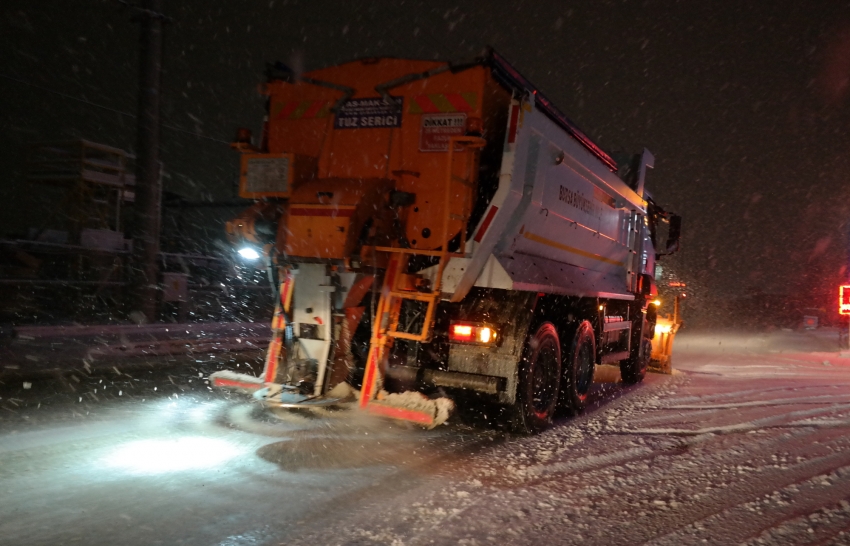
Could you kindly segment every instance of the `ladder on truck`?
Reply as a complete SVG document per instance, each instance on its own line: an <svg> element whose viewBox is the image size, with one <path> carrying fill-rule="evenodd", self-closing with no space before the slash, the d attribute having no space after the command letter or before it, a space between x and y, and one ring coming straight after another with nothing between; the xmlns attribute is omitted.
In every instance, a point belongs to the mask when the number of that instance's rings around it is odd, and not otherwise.
<svg viewBox="0 0 850 546"><path fill-rule="evenodd" d="M471 136L455 136L450 139L448 146L442 231L440 250L421 250L399 247L375 247L375 251L390 254L373 323L370 344L359 402L360 407L374 414L414 422L428 426L434 426L435 412L422 409L392 405L376 399L382 382L381 367L395 339L427 343L431 339L436 307L441 298L442 279L446 266L451 258L465 256L467 226L472 210L478 170L478 154L486 143L483 138ZM408 261L412 255L438 257L436 273L431 286L424 290L418 281L422 277L408 273ZM405 301L421 302L425 304L425 315L418 333L400 330L400 317ZM452 221L461 223L459 246L456 251L449 251L449 242L454 237L451 228ZM451 205L459 196L462 200L461 214L453 214Z"/></svg>

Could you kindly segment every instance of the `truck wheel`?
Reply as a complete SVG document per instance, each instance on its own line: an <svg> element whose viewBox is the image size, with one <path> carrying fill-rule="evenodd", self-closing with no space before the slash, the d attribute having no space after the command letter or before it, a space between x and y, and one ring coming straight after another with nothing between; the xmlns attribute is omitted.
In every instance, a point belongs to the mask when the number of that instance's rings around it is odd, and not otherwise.
<svg viewBox="0 0 850 546"><path fill-rule="evenodd" d="M564 364L564 373L562 377L560 396L560 406L566 413L574 415L580 412L584 409L591 384L592 385L595 368L596 351L594 330L590 322L585 320L580 323L574 332Z"/></svg>
<svg viewBox="0 0 850 546"><path fill-rule="evenodd" d="M651 341L642 336L639 349L631 356L627 359L620 362L621 377L624 384L635 384L641 382L645 376L651 356Z"/></svg>
<svg viewBox="0 0 850 546"><path fill-rule="evenodd" d="M514 427L515 431L526 434L540 432L550 426L557 405L561 372L561 356L560 343L555 326L550 322L544 322L529 338L525 346L520 364L517 397L515 408Z"/></svg>

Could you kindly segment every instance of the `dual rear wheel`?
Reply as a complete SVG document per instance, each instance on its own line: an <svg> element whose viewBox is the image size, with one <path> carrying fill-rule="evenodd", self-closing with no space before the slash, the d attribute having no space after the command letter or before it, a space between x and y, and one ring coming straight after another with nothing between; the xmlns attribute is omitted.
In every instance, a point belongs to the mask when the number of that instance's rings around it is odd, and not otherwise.
<svg viewBox="0 0 850 546"><path fill-rule="evenodd" d="M513 429L522 433L533 433L541 431L551 425L553 417L559 410L569 414L575 414L583 409L593 377L596 350L593 329L589 321L583 321L567 333L566 340L561 339L554 324L548 321L538 325L526 342L520 367Z"/></svg>

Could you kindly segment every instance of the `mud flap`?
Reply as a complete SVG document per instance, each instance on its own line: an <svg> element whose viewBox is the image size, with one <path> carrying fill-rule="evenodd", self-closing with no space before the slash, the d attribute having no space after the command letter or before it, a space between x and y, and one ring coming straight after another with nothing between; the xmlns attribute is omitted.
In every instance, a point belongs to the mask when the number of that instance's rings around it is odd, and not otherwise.
<svg viewBox="0 0 850 546"><path fill-rule="evenodd" d="M328 360L331 351L333 331L332 316L332 294L335 290L328 275L328 266L321 264L300 264L297 270L292 271L296 278L294 293L294 308L292 312L293 329L298 340L299 349L307 359L316 364L316 376L313 392L313 397L322 394L326 376Z"/></svg>

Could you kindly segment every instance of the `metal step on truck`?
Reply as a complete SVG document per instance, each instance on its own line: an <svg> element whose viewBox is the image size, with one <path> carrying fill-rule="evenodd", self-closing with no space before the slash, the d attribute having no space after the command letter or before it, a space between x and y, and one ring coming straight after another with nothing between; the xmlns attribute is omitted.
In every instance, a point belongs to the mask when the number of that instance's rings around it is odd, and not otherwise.
<svg viewBox="0 0 850 546"><path fill-rule="evenodd" d="M656 315L654 269L657 258L678 250L681 219L656 205L645 188L646 171L654 166L648 150L619 164L594 143L500 55L490 49L485 56L465 64L386 58L362 59L296 76L282 64L270 65L264 92L268 112L258 143L243 129L232 146L241 153L240 195L257 202L226 225L229 239L242 256L268 268L278 290L272 338L261 377L219 371L210 378L215 387L248 390L271 406L302 407L348 402L370 413L432 426L445 421L456 400L494 403L505 409L515 430L532 433L547 428L556 412L575 413L583 410L597 364L619 363L623 382L641 382L647 370Z"/></svg>

